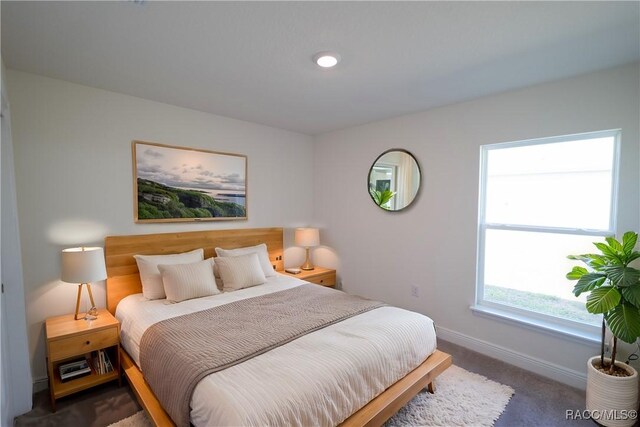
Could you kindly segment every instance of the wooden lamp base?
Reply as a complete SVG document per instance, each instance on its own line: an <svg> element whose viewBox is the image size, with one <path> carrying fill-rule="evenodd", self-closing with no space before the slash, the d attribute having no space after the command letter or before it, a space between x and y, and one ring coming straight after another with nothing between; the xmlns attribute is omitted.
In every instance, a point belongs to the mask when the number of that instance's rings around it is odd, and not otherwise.
<svg viewBox="0 0 640 427"><path fill-rule="evenodd" d="M91 288L89 283L86 283L87 289L91 303L91 307L87 313L83 316L79 318L79 310L83 283L78 285L78 289L76 306L74 318L75 320L79 320L94 317L92 318L96 318L97 311L92 294Z"/></svg>

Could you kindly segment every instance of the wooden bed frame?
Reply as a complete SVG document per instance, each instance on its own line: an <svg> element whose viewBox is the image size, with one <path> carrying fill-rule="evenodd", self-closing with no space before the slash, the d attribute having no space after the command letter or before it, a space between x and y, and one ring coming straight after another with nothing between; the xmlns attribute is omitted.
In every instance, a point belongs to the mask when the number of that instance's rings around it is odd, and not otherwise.
<svg viewBox="0 0 640 427"><path fill-rule="evenodd" d="M108 279L106 286L107 308L113 315L119 302L128 295L143 292L136 263L133 254L172 254L203 248L205 252L205 259L215 255L214 247L235 248L266 243L271 261L277 271L284 270L283 253L283 228L257 228L251 229L217 230L140 235L108 236L105 240L105 255ZM413 397L426 387L431 392L435 392L434 379L452 364L451 356L438 350L428 359L344 421L341 426L379 426L392 416ZM151 390L137 366L125 350L121 348L121 363L123 371L139 401L156 426L175 426L173 422Z"/></svg>

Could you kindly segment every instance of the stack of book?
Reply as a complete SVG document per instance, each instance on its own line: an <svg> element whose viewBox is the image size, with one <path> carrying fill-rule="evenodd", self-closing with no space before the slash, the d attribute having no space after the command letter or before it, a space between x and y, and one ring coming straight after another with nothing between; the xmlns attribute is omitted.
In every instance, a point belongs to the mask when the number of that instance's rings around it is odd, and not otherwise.
<svg viewBox="0 0 640 427"><path fill-rule="evenodd" d="M108 373L113 371L114 369L112 364L107 353L103 350L99 350L93 353L93 364L95 372L100 375Z"/></svg>
<svg viewBox="0 0 640 427"><path fill-rule="evenodd" d="M67 363L59 366L60 377L63 382L90 374L91 373L91 369L86 359L82 359Z"/></svg>

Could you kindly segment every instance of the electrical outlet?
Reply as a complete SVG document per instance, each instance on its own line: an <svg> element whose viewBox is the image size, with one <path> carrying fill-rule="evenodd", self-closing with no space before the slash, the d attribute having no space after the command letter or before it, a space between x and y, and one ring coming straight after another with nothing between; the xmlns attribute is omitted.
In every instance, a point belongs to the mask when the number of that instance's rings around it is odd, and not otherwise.
<svg viewBox="0 0 640 427"><path fill-rule="evenodd" d="M419 297L419 287L416 285L411 285L411 296L417 298Z"/></svg>

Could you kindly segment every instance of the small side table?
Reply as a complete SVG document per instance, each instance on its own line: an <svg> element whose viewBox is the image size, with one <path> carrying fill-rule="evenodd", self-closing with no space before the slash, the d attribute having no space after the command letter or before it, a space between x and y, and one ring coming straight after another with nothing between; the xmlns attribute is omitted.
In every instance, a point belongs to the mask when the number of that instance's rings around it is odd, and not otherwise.
<svg viewBox="0 0 640 427"><path fill-rule="evenodd" d="M316 266L313 270L301 270L301 272L297 274L289 273L285 271L282 271L283 274L290 276L316 284L328 287L335 287L336 283L336 270Z"/></svg>
<svg viewBox="0 0 640 427"><path fill-rule="evenodd" d="M120 364L120 346L119 342L120 326L119 322L106 309L99 309L96 320L75 320L73 314L50 318L45 321L45 325L47 352L47 363L52 411L56 411L56 399L117 379L121 385ZM82 358L88 358L92 372L82 377L62 382L58 368L61 364ZM103 374L98 374L93 364L91 353L99 350L105 350L113 366L113 371Z"/></svg>

